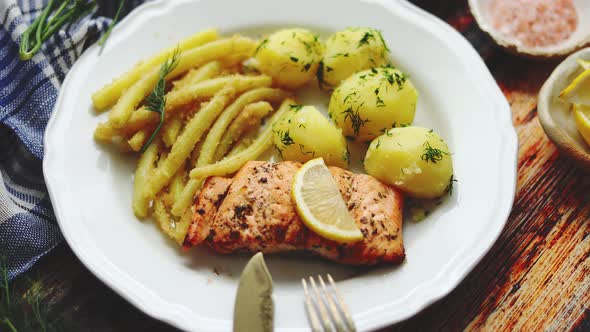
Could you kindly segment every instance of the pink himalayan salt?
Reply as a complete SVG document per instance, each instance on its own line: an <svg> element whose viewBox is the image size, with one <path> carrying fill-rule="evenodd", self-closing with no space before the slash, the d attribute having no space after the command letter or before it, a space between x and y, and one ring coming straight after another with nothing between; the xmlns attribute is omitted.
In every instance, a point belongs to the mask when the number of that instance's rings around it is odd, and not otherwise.
<svg viewBox="0 0 590 332"><path fill-rule="evenodd" d="M519 41L524 45L530 47L546 46L557 44L568 39L575 30L578 23L578 16L572 0L490 0L489 5L490 15L492 23L495 29L508 38L512 38Z"/></svg>

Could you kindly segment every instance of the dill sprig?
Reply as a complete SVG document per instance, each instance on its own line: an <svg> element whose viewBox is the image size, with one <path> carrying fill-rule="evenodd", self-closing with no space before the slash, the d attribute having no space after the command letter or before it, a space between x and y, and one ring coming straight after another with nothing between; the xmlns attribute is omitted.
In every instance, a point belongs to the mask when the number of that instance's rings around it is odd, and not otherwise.
<svg viewBox="0 0 590 332"><path fill-rule="evenodd" d="M120 14L125 4L125 0L120 0L119 5L115 15L113 19L109 25L106 31L101 38L98 43L101 47L101 51L104 46L112 31L112 30L117 22L118 22Z"/></svg>
<svg viewBox="0 0 590 332"><path fill-rule="evenodd" d="M142 154L147 149L161 129L163 125L165 117L166 91L166 78L177 66L180 60L180 53L179 48L176 48L171 58L167 59L165 63L160 68L158 81L150 94L145 101L145 107L150 111L158 113L160 115L160 119L158 125L153 132L140 151Z"/></svg>
<svg viewBox="0 0 590 332"><path fill-rule="evenodd" d="M430 143L425 141L424 145L423 145L425 149L423 154L421 155L421 159L427 162L430 162L435 163L442 160L444 156L445 155L449 155L449 153L441 150L440 149L431 147Z"/></svg>
<svg viewBox="0 0 590 332"><path fill-rule="evenodd" d="M0 330L13 332L26 331L38 331L49 332L58 330L57 321L48 319L48 311L46 303L42 302L45 295L39 282L28 280L28 290L24 290L21 295L8 281L8 264L6 256L0 255Z"/></svg>
<svg viewBox="0 0 590 332"><path fill-rule="evenodd" d="M361 128L370 120L366 119L362 119L362 118L359 113L358 108L355 112L351 106L341 113L345 114L344 119L345 122L348 119L350 119L351 123L355 136L358 136ZM358 107L362 106L362 104Z"/></svg>
<svg viewBox="0 0 590 332"><path fill-rule="evenodd" d="M49 0L47 4L39 16L33 22L30 27L22 33L19 48L19 56L21 60L29 60L39 51L43 43L52 36L65 25L72 24L76 22L91 12L97 5L97 0L64 0L58 5L59 1L53 0ZM115 18L108 27L107 31L98 44L104 45L113 27L117 21L123 6L125 0L121 0Z"/></svg>

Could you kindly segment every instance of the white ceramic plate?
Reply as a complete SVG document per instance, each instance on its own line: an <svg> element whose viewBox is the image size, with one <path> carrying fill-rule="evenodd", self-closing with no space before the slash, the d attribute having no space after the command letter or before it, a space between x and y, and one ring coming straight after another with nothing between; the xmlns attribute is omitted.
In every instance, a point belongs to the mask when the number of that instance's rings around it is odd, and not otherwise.
<svg viewBox="0 0 590 332"><path fill-rule="evenodd" d="M329 272L335 276L360 330L371 330L408 318L451 291L486 253L502 230L512 205L516 180L517 140L508 105L484 64L466 40L445 23L403 1L317 0L280 1L272 0L176 0L151 2L137 9L118 25L101 56L96 45L87 50L68 74L46 133L45 177L60 226L70 246L84 264L105 283L149 315L186 330L230 330L238 276L247 260L245 256L221 256L204 249L196 249L184 255L162 235L153 224L136 220L131 210L133 158L124 157L94 142L92 135L95 126L106 117L96 116L91 109L90 94L141 59L203 28L219 27L223 33L246 32L253 36L280 27L304 26L326 35L349 26L368 26L381 29L392 51L394 63L408 73L420 94L415 124L434 128L451 146L457 180L453 196L420 223L406 222L403 230L407 259L402 265L367 269L345 267L307 256L269 256L267 261L275 282L275 327L280 331L304 329L308 326L303 306L300 276Z"/></svg>

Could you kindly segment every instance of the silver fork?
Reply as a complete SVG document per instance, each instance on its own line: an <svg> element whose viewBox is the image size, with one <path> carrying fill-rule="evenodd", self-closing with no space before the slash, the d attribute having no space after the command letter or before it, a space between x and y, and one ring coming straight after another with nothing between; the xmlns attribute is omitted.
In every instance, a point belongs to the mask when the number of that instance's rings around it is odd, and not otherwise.
<svg viewBox="0 0 590 332"><path fill-rule="evenodd" d="M308 285L305 278L302 279L305 297L305 304L310 324L313 332L327 332L335 330L345 332L349 331L354 332L356 329L348 308L336 286L334 281L329 273L327 277L331 287L327 287L322 277L318 275L318 277L321 288L317 287L316 283L313 277L308 278L312 292L308 289Z"/></svg>

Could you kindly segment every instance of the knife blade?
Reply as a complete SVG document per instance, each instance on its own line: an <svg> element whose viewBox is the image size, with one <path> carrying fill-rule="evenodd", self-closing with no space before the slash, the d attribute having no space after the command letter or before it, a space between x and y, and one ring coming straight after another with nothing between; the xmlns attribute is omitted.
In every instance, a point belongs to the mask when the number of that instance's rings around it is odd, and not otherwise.
<svg viewBox="0 0 590 332"><path fill-rule="evenodd" d="M268 270L264 260L263 254L260 251L251 258L244 269L240 278L234 309L233 332L269 331L273 331L274 307L272 297L272 278Z"/></svg>

